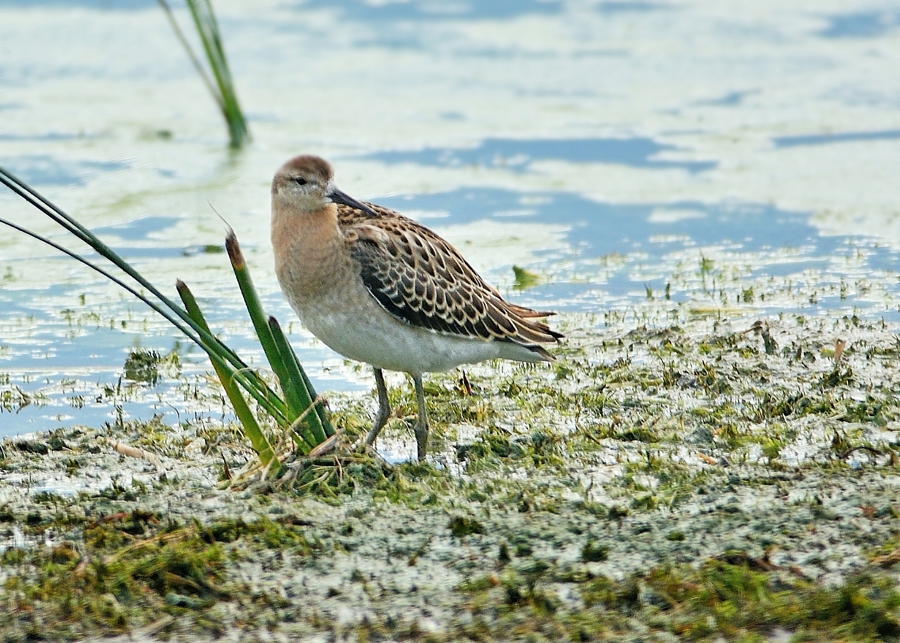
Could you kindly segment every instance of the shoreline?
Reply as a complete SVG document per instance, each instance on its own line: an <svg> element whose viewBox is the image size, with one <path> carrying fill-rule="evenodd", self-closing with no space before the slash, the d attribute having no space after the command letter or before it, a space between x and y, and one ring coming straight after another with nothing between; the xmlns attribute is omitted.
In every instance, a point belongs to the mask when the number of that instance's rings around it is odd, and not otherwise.
<svg viewBox="0 0 900 643"><path fill-rule="evenodd" d="M465 369L475 394L463 395L458 373L432 375L426 382L434 433L434 459L388 465L376 456L319 457L280 489L258 484L241 491L218 489L226 460L233 472L252 455L232 427L206 424L175 429L152 421L102 429L72 428L36 437L29 452L22 437L0 441L0 543L13 544L0 554L0 630L5 640L75 640L118 633L125 640L552 640L676 640L786 640L788 635L827 633L835 640L871 640L900 636L896 565L900 560L900 507L897 500L900 415L894 390L900 365L894 325L836 315L807 319L697 317L659 328L598 328L582 317L563 315L559 325L570 337L555 365L538 367L500 362ZM375 398L369 395L332 397L335 422L351 436L366 429ZM406 420L415 410L409 383L391 392L395 414L385 431L386 444L415 441ZM108 440L122 441L157 455L161 466L116 452ZM69 497L41 491L41 478L83 489ZM848 341L839 362L834 359L835 339Z"/></svg>

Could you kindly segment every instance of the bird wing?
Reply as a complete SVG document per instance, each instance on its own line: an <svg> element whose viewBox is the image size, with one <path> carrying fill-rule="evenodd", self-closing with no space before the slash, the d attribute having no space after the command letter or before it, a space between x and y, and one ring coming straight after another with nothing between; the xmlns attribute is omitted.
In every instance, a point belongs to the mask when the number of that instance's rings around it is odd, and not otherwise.
<svg viewBox="0 0 900 643"><path fill-rule="evenodd" d="M376 211L377 218L342 205L339 209L339 221L352 256L360 264L360 275L367 289L386 310L405 323L439 332L468 337L519 343L541 354L547 354L535 344L557 341L563 336L536 319L548 315L506 302L497 290L484 281L458 252L451 245L429 229L388 209L366 203Z"/></svg>

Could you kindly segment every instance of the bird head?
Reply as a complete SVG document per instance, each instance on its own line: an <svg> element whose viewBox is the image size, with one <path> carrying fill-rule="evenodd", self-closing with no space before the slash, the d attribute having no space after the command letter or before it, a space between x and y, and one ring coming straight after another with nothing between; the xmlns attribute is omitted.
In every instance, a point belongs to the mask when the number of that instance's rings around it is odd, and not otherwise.
<svg viewBox="0 0 900 643"><path fill-rule="evenodd" d="M318 211L332 203L343 204L363 211L374 216L377 216L371 208L351 197L339 189L334 182L332 169L329 163L320 157L305 155L293 158L282 166L275 175L272 185L273 203L282 205L305 212L313 212Z"/></svg>

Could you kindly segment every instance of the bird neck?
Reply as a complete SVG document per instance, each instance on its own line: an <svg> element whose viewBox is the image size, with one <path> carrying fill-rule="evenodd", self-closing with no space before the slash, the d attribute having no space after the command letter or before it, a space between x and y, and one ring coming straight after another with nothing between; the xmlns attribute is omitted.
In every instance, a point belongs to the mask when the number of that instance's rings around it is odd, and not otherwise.
<svg viewBox="0 0 900 643"><path fill-rule="evenodd" d="M277 275L282 285L288 283L297 296L310 295L322 288L329 274L340 268L334 263L344 257L338 250L344 243L338 222L336 205L332 204L310 211L302 210L291 204L279 203L277 197L273 201L272 228L271 232Z"/></svg>
<svg viewBox="0 0 900 643"><path fill-rule="evenodd" d="M277 255L279 244L287 243L294 244L300 242L316 245L327 238L339 236L339 231L336 205L332 203L312 208L305 208L278 194L274 194L272 202L272 239Z"/></svg>

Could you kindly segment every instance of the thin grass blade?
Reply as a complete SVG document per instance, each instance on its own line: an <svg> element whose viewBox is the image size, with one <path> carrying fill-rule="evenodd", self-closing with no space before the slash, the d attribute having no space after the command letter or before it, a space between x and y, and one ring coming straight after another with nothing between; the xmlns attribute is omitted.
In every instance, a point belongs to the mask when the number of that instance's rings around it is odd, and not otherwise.
<svg viewBox="0 0 900 643"><path fill-rule="evenodd" d="M270 317L269 326L278 347L285 347L288 354L283 356L291 381L302 381L303 385L309 398L313 401L317 415L325 433L329 437L335 434L335 430L328 416L328 412L315 390L308 376L283 332L280 325L274 317Z"/></svg>
<svg viewBox="0 0 900 643"><path fill-rule="evenodd" d="M186 0L219 90L218 101L230 133L232 147L241 147L250 138L249 129L239 104L222 42L218 25L211 2L207 0Z"/></svg>
<svg viewBox="0 0 900 643"><path fill-rule="evenodd" d="M0 167L0 181L15 193L94 250L134 280L161 302L169 312L163 312L162 307L152 302L144 295L138 292L96 265L65 248L9 222L5 223L75 258L121 286L144 302L207 352L211 350L233 365L239 382L280 424L288 424L285 405L278 395L229 348L208 331L200 326L176 303L164 295L129 264L85 227L24 182Z"/></svg>
<svg viewBox="0 0 900 643"><path fill-rule="evenodd" d="M201 77L208 90L217 104L221 112L225 113L226 107L222 97L213 84L194 51L180 28L170 7L167 0L157 0L164 11L178 39L186 51L193 65Z"/></svg>
<svg viewBox="0 0 900 643"><path fill-rule="evenodd" d="M281 384L283 388L290 387L292 394L298 397L306 415L305 422L311 431L317 445L325 441L327 437L318 414L314 412L306 412L313 407L313 401L298 368L293 368L288 371L289 382ZM284 361L293 360L293 352L284 335L276 319L270 316L268 320L272 336Z"/></svg>
<svg viewBox="0 0 900 643"><path fill-rule="evenodd" d="M233 369L216 354L208 351L208 354L221 383L244 430L245 435L249 439L261 462L265 466L272 462L268 469L276 474L283 466L277 459L275 452L235 382ZM175 285L187 311L196 322L209 330L208 325L189 287L179 279Z"/></svg>
<svg viewBox="0 0 900 643"><path fill-rule="evenodd" d="M286 403L289 423L306 411L309 405L303 403L303 399L295 388L285 360L274 339L264 311L246 265L239 243L233 230L229 229L226 238L226 247L242 296L258 337L268 360L280 383Z"/></svg>
<svg viewBox="0 0 900 643"><path fill-rule="evenodd" d="M180 326L179 321L167 311L128 284L104 269L94 264L82 256L36 233L0 217L0 223L37 240L51 247L91 268L141 301L177 328L191 340L206 351L213 362L217 359L229 369L232 374L231 379L240 382L246 389L250 384L242 380L244 377L242 372L233 370L231 366L205 345L199 337L194 336L189 328Z"/></svg>

